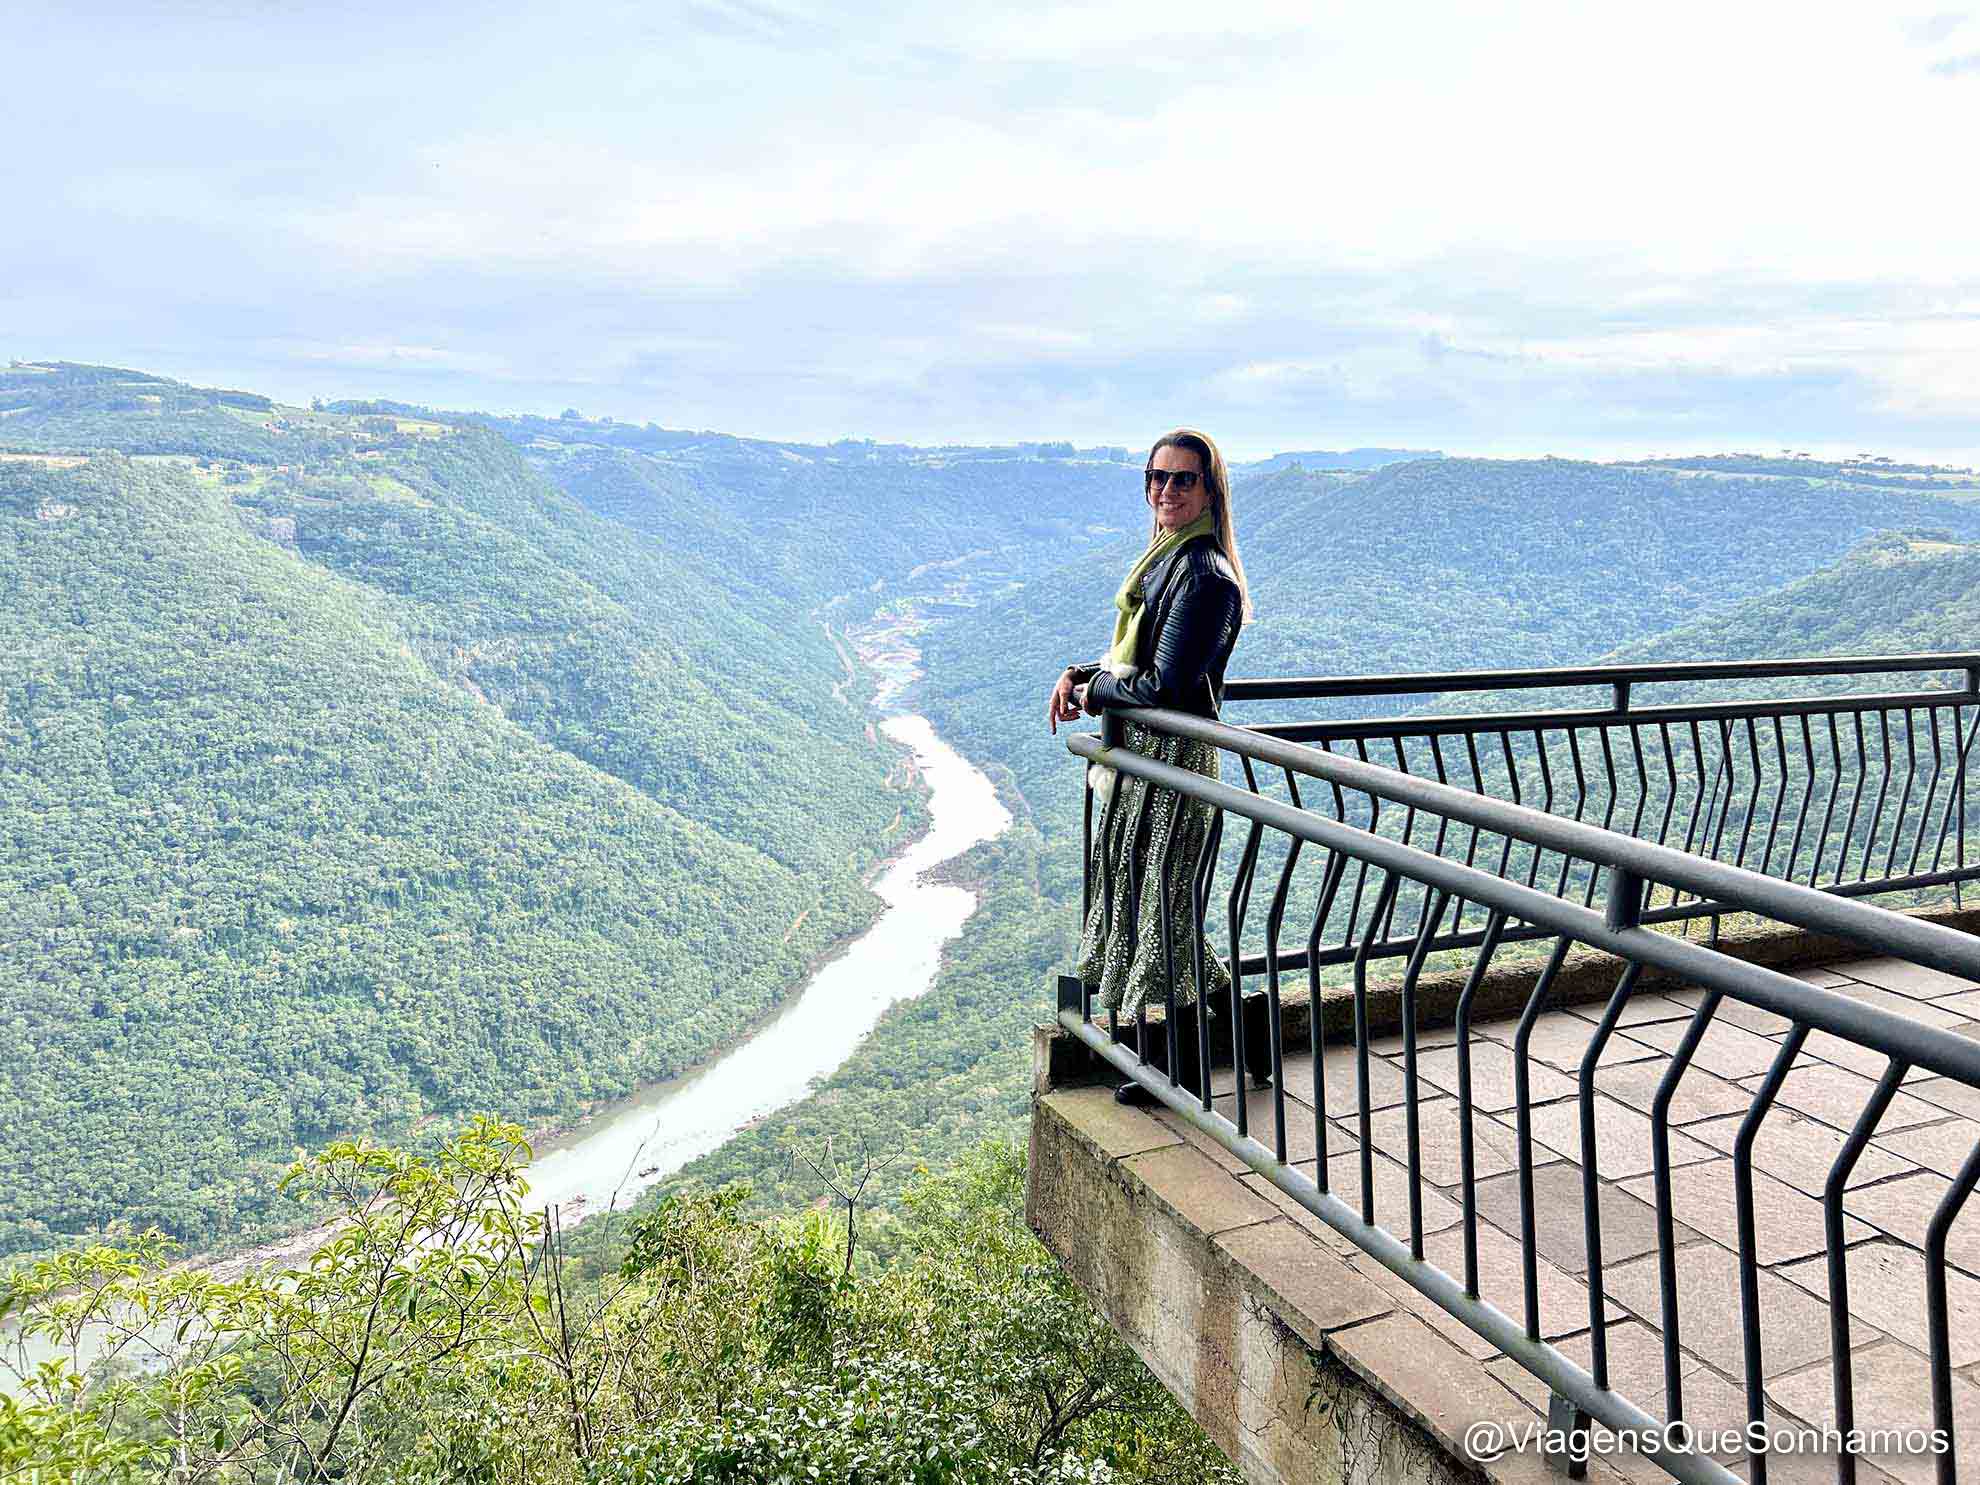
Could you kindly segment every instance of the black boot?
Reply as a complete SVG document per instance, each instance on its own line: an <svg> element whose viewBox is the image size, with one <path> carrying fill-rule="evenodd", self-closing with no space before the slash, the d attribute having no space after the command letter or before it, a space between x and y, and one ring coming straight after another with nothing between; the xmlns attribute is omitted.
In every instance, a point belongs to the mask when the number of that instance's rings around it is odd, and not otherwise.
<svg viewBox="0 0 1980 1485"><path fill-rule="evenodd" d="M1202 1089L1202 1069L1201 1046L1196 1007L1179 1005L1173 1026L1165 1024L1160 1062L1151 1057L1150 1065L1165 1075L1173 1066L1177 1088L1193 1097L1200 1098ZM1141 1083L1130 1081L1117 1086L1116 1102L1132 1106L1146 1106L1160 1101Z"/></svg>
<svg viewBox="0 0 1980 1485"><path fill-rule="evenodd" d="M1271 1088L1270 1002L1265 995L1241 997L1244 1011L1245 1053L1246 1068L1254 1089Z"/></svg>
<svg viewBox="0 0 1980 1485"><path fill-rule="evenodd" d="M1270 1008L1268 998L1262 995L1240 996L1243 1018L1245 1070L1254 1090L1272 1087L1270 1047ZM1230 1025L1230 997L1212 997L1210 1004L1212 1045L1230 1050L1234 1061L1236 1057L1236 1041Z"/></svg>

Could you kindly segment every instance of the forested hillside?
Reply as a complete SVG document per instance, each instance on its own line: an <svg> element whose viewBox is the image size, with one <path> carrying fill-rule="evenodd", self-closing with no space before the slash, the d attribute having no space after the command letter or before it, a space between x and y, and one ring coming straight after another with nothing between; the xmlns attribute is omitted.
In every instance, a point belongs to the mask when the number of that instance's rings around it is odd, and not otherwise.
<svg viewBox="0 0 1980 1485"><path fill-rule="evenodd" d="M729 553L754 553L746 572L765 571L762 583L770 590L815 599L864 593L917 571L978 553L1002 553L1033 572L1090 547L1139 517L1139 465L1066 452L1045 458L1022 450L975 451L967 458L944 452L873 449L858 445L803 449L718 439L660 453L578 442L595 428L560 429L568 443L552 445L536 433L523 450L547 477L587 508L666 544L711 533L711 568Z"/></svg>
<svg viewBox="0 0 1980 1485"><path fill-rule="evenodd" d="M1971 651L1980 647L1980 543L1945 540L1943 533L1894 533L1864 542L1840 562L1771 591L1616 650L1617 662L1647 662L1681 658L1705 660L1829 654L1860 655ZM1890 681L1909 690L1921 683L1914 676ZM1866 689L1865 681L1850 681L1850 689Z"/></svg>
<svg viewBox="0 0 1980 1485"><path fill-rule="evenodd" d="M21 1050L1 1075L0 1250L43 1245L121 1216L199 1241L250 1231L272 1207L268 1176L300 1146L347 1131L398 1131L467 1108L549 1119L680 1069L733 1038L800 979L806 961L870 913L859 870L912 831L921 806L860 708L840 653L801 597L747 581L734 592L705 577L696 541L639 541L554 492L494 433L439 424L309 413L90 368L10 374L4 442L65 449L0 461L0 602L9 640L0 663L0 833L9 843L0 872L0 1006ZM86 455L119 446L176 453Z"/></svg>
<svg viewBox="0 0 1980 1485"><path fill-rule="evenodd" d="M558 419L438 411L387 403L335 403L348 411L413 416L447 426L489 428L510 441L553 482L594 512L709 560L711 578L753 591L816 599L875 589L920 568L998 549L1020 554L1036 568L1057 562L1122 526L1140 523L1140 451L1116 447L1077 449L1065 442L991 447L918 447L849 439L827 445L782 443L579 418L573 411Z"/></svg>

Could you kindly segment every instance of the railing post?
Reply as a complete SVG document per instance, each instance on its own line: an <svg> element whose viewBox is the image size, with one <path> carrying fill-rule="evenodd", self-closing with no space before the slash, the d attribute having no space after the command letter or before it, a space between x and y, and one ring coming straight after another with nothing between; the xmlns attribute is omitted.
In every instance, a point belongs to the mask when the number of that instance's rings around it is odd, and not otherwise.
<svg viewBox="0 0 1980 1485"><path fill-rule="evenodd" d="M1644 880L1628 868L1611 868L1610 880L1605 906L1605 923L1614 932L1639 927L1643 897Z"/></svg>
<svg viewBox="0 0 1980 1485"><path fill-rule="evenodd" d="M1629 710L1631 694L1631 682L1627 680L1618 680L1613 683L1614 709L1617 713L1625 713Z"/></svg>
<svg viewBox="0 0 1980 1485"><path fill-rule="evenodd" d="M1591 1421L1588 1414L1559 1393L1550 1393L1546 1441L1543 1450L1544 1461L1551 1470L1575 1480L1586 1479L1590 1449L1589 1429ZM1552 1446L1557 1440L1564 1446L1557 1450Z"/></svg>
<svg viewBox="0 0 1980 1485"><path fill-rule="evenodd" d="M1080 930L1083 935L1091 911L1093 880L1093 834L1094 792L1089 768L1081 767L1081 783L1083 800L1082 817L1082 892L1080 916Z"/></svg>

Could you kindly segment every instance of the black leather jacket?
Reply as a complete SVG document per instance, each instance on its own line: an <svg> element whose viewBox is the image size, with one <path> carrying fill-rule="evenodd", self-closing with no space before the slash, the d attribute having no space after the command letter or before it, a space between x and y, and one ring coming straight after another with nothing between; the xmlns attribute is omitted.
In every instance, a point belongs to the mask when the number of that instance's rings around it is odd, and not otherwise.
<svg viewBox="0 0 1980 1485"><path fill-rule="evenodd" d="M1145 574L1141 585L1145 607L1138 649L1144 661L1130 679L1122 681L1096 663L1071 666L1075 683L1088 682L1085 709L1090 713L1125 707L1163 707L1209 717L1217 716L1223 696L1225 668L1242 623L1242 599L1233 570L1211 536L1197 537Z"/></svg>

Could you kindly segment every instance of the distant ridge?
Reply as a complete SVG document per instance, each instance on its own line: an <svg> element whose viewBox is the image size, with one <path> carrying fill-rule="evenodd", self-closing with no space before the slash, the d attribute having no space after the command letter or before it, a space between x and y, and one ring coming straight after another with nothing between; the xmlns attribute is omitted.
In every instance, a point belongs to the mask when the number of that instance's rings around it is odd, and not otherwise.
<svg viewBox="0 0 1980 1485"><path fill-rule="evenodd" d="M1263 460L1247 462L1236 466L1246 473L1270 473L1297 465L1310 470L1373 470L1392 464L1425 459L1443 459L1442 451L1368 447L1343 451L1312 450L1280 453Z"/></svg>

